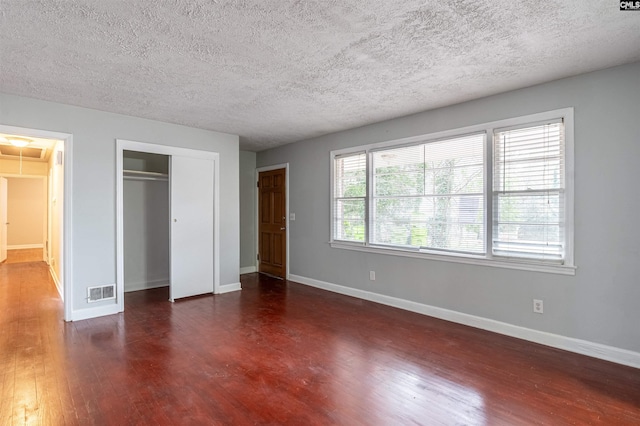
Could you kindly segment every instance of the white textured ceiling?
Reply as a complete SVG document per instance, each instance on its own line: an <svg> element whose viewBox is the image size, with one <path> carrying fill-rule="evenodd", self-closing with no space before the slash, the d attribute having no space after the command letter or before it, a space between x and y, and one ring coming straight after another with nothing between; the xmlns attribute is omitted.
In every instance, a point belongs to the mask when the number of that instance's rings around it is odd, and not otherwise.
<svg viewBox="0 0 640 426"><path fill-rule="evenodd" d="M241 149L257 151L286 143L598 69L640 60L640 12L622 12L615 0L550 0L528 1L498 0L341 0L309 1L219 0L0 0L0 91L30 97L241 135Z"/></svg>

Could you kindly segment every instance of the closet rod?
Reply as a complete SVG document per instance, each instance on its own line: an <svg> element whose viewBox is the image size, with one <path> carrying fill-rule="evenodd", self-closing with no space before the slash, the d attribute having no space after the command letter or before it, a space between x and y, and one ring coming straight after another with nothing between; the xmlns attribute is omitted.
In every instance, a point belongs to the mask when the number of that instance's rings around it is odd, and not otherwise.
<svg viewBox="0 0 640 426"><path fill-rule="evenodd" d="M123 179L130 180L139 180L162 181L168 181L168 174L163 173L142 171L132 170L123 170Z"/></svg>
<svg viewBox="0 0 640 426"><path fill-rule="evenodd" d="M146 181L164 181L164 182L168 181L168 177L154 177L148 176L150 177L144 176L128 176L124 175L123 178L125 180Z"/></svg>

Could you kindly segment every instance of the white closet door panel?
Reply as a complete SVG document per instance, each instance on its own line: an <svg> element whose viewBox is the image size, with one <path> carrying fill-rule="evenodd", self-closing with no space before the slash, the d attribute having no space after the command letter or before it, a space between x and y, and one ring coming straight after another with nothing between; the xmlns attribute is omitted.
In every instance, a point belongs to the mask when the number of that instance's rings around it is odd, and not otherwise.
<svg viewBox="0 0 640 426"><path fill-rule="evenodd" d="M214 160L201 159L186 157L172 156L170 177L171 185L171 246L170 277L171 300L179 298L214 292Z"/></svg>
<svg viewBox="0 0 640 426"><path fill-rule="evenodd" d="M0 177L0 262L1 262L7 259L7 238L8 228L7 224L8 218L7 212L8 196L8 182L6 178Z"/></svg>

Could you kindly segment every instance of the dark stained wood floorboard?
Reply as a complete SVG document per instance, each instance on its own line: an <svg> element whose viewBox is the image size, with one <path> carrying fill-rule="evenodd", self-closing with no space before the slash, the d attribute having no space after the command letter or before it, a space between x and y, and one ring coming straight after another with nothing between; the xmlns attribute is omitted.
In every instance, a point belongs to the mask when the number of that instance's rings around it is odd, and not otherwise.
<svg viewBox="0 0 640 426"><path fill-rule="evenodd" d="M124 314L64 324L63 307L43 262L0 264L0 425L242 425L246 424L361 425L484 425L577 424L640 425L640 370L630 368L288 282L251 274L242 276L243 291L221 295L192 298L170 304L166 288L126 294Z"/></svg>

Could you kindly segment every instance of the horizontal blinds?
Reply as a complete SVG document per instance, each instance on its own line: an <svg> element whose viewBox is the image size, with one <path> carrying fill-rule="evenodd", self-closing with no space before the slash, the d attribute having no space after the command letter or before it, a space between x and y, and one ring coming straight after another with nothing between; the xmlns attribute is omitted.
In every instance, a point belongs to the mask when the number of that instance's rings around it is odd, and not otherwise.
<svg viewBox="0 0 640 426"><path fill-rule="evenodd" d="M562 121L519 128L496 131L494 137L493 202L494 207L493 234L493 254L497 256L537 258L561 261L564 257L565 209L564 201L565 177L564 128Z"/></svg>
<svg viewBox="0 0 640 426"><path fill-rule="evenodd" d="M478 253L485 253L484 227L485 209L484 184L484 148L485 134L481 133L452 139L376 151L372 152L372 173L371 244L399 246L423 249Z"/></svg>
<svg viewBox="0 0 640 426"><path fill-rule="evenodd" d="M334 161L334 189L333 236L334 240L360 242L364 243L365 239L366 183L366 155L364 152L336 157Z"/></svg>

